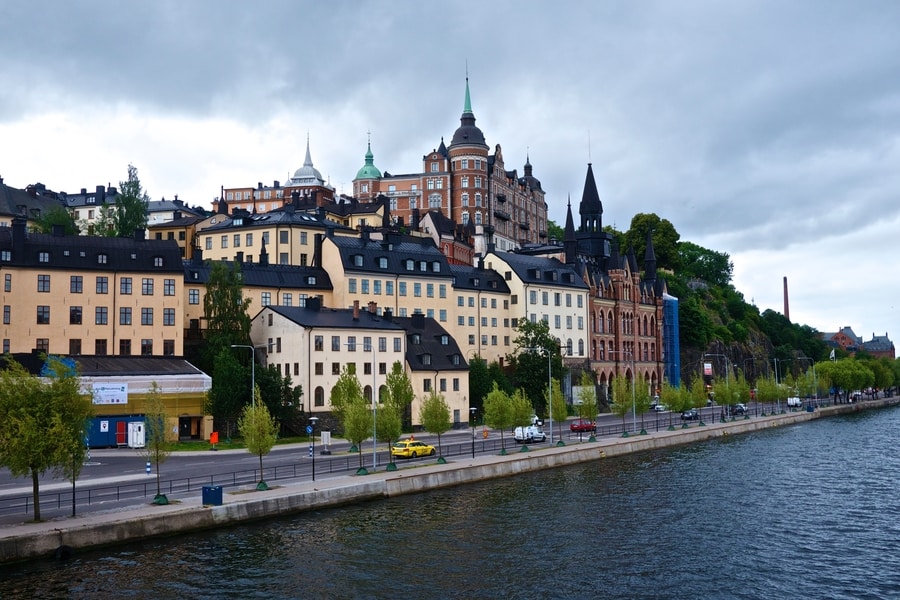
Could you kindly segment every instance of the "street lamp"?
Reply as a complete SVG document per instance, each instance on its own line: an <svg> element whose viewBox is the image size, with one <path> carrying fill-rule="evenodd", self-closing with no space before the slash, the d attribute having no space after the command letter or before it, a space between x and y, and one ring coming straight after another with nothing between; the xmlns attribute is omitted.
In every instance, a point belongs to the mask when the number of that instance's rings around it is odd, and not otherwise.
<svg viewBox="0 0 900 600"><path fill-rule="evenodd" d="M309 450L309 455L312 459L312 481L315 481L315 429L318 419L318 417L313 416L309 418L309 424L307 427L307 433L311 435L311 444Z"/></svg>
<svg viewBox="0 0 900 600"><path fill-rule="evenodd" d="M251 359L251 393L252 405L255 406L255 349L267 347L266 345L252 346L254 345L231 344L231 348L243 348L250 349L252 354Z"/></svg>
<svg viewBox="0 0 900 600"><path fill-rule="evenodd" d="M377 469L377 392L376 369L376 359L375 340L373 335L369 340L370 348L372 352L372 375L373 379L372 392L373 435L373 472ZM364 336L363 341L363 350L366 351L365 342L366 338Z"/></svg>
<svg viewBox="0 0 900 600"><path fill-rule="evenodd" d="M552 376L551 361L552 355L546 348L538 347L527 347L522 349L532 352L537 352L542 351L546 352L548 361L548 410L550 431L551 433L550 445L553 445L553 427L552 404Z"/></svg>
<svg viewBox="0 0 900 600"><path fill-rule="evenodd" d="M731 392L729 382L729 371L730 369L728 357L726 355L719 353L705 353L703 356L704 360L707 357L720 357L724 359L725 363L725 371L726 389L729 396L726 400L726 405L729 407L733 406L728 402L734 399L731 396ZM724 408L723 413L724 415Z"/></svg>
<svg viewBox="0 0 900 600"><path fill-rule="evenodd" d="M475 431L476 417L477 407L472 406L474 407L470 407L470 418L472 430L472 458L475 459Z"/></svg>

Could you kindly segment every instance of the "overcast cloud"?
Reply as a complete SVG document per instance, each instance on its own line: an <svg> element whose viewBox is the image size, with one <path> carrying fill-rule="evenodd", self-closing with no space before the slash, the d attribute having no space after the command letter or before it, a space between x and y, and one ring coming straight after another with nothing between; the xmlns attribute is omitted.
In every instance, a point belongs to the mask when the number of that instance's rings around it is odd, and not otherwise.
<svg viewBox="0 0 900 600"><path fill-rule="evenodd" d="M592 161L604 208L604 223L626 231L635 213L654 213L671 221L684 239L732 256L737 288L760 309L783 311L782 277L789 278L791 320L830 332L847 325L868 341L873 334L900 336L896 247L900 205L900 4L894 1L602 1L380 2L265 0L256 3L216 0L132 2L127 0L0 2L0 172L6 184L21 188L38 181L59 192L121 181L132 162L153 199L178 197L207 209L220 188L286 180L302 163L308 134L314 164L339 191L351 193L353 176L363 164L369 131L377 168L394 173L419 172L423 155L451 137L460 121L467 68L474 113L490 147L501 144L507 167L521 170L527 154L547 194L551 220L564 224L566 197L579 201L587 163Z"/></svg>

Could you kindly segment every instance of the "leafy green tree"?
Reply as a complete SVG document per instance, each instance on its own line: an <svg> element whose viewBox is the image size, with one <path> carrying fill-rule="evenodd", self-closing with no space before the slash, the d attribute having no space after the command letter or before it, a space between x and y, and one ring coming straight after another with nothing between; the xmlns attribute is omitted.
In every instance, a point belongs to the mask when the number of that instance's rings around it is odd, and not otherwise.
<svg viewBox="0 0 900 600"><path fill-rule="evenodd" d="M438 436L438 447L439 456L442 458L441 435L447 431L452 427L451 415L451 411L446 401L443 396L432 389L421 404L419 417L424 429L429 432Z"/></svg>
<svg viewBox="0 0 900 600"><path fill-rule="evenodd" d="M772 410L774 414L775 409L774 404L779 400L779 386L775 381L774 376L766 376L758 378L755 384L756 388L756 395L757 401L763 404L763 414L765 414L765 404L768 403L772 404Z"/></svg>
<svg viewBox="0 0 900 600"><path fill-rule="evenodd" d="M484 399L492 388L492 380L488 368L488 362L479 356L475 356L469 360L469 390L470 406L475 407L480 411L482 410Z"/></svg>
<svg viewBox="0 0 900 600"><path fill-rule="evenodd" d="M168 419L161 391L157 383L153 380L144 402L145 436L145 445L141 452L142 456L153 465L156 474L157 492L153 503L163 505L168 504L168 499L161 491L161 466L168 458L171 452L171 445L168 435Z"/></svg>
<svg viewBox="0 0 900 600"><path fill-rule="evenodd" d="M239 263L233 262L214 261L210 263L210 267L204 300L204 314L207 322L205 356L210 362L224 348L229 348L233 345L252 345L249 337L251 321L249 314L250 298L243 298L243 285ZM242 364L249 364L249 356L242 358ZM250 355L244 351L242 355ZM252 358L255 360L255 351ZM213 372L214 377L218 374Z"/></svg>
<svg viewBox="0 0 900 600"><path fill-rule="evenodd" d="M35 522L40 520L39 483L41 475L49 471L75 478L84 458L85 447L83 441L89 420L93 415L93 407L90 398L81 394L79 377L76 369L56 359L49 359L46 379L33 376L22 365L6 356L7 366L0 373L0 466L6 466L14 477L31 476Z"/></svg>
<svg viewBox="0 0 900 600"><path fill-rule="evenodd" d="M558 241L563 241L565 234L563 227L551 220L547 220L547 231L549 239L554 239Z"/></svg>
<svg viewBox="0 0 900 600"><path fill-rule="evenodd" d="M587 370L583 370L580 379L580 388L578 392L578 402L575 407L576 413L579 418L595 420L599 410L598 398L594 379L591 372Z"/></svg>
<svg viewBox="0 0 900 600"><path fill-rule="evenodd" d="M670 409L669 415L670 427L672 426L672 421L674 413L680 413L693 407L693 399L689 390L685 386L679 387L672 386L667 380L662 385L660 391L660 402Z"/></svg>
<svg viewBox="0 0 900 600"><path fill-rule="evenodd" d="M116 225L115 221L116 213L116 207L103 201L98 210L98 215L94 222L87 224L87 234L92 235L110 237L116 237Z"/></svg>
<svg viewBox="0 0 900 600"><path fill-rule="evenodd" d="M238 428L248 451L259 457L260 479L257 485L257 490L265 490L269 488L264 480L263 457L269 453L276 443L278 431L278 424L269 411L265 403L261 400L258 387L255 391L255 402L244 407L238 423Z"/></svg>
<svg viewBox="0 0 900 600"><path fill-rule="evenodd" d="M401 426L412 429L411 406L415 396L411 380L400 361L395 361L392 366L391 372L387 374L385 385L386 391L384 403L393 405L398 413L401 417Z"/></svg>
<svg viewBox="0 0 900 600"><path fill-rule="evenodd" d="M552 401L548 402L551 409L550 415L557 426L559 440L563 440L562 425L566 420L568 416L568 407L558 379L553 379L551 387ZM591 391L594 389L591 386Z"/></svg>
<svg viewBox="0 0 900 600"><path fill-rule="evenodd" d="M513 426L521 426L530 425L535 411L534 407L524 389L518 388L511 397L511 406L513 417Z"/></svg>
<svg viewBox="0 0 900 600"><path fill-rule="evenodd" d="M678 249L680 260L680 276L690 279L695 278L705 281L710 285L721 286L727 286L732 280L734 266L728 254L707 249L691 242L684 241L678 244Z"/></svg>
<svg viewBox="0 0 900 600"><path fill-rule="evenodd" d="M341 422L345 421L347 411L352 404L359 402L365 405L366 401L358 378L355 372L351 371L349 365L345 365L339 377L331 391L330 398L330 402L334 416ZM360 441L366 437L362 437Z"/></svg>
<svg viewBox="0 0 900 600"><path fill-rule="evenodd" d="M505 451L504 433L507 428L512 427L515 421L515 415L513 410L511 397L505 391L501 390L495 381L492 390L486 397L484 403L484 422L487 426L500 431L501 437L501 445L502 451Z"/></svg>
<svg viewBox="0 0 900 600"><path fill-rule="evenodd" d="M611 381L610 387L612 395L612 402L610 406L612 413L622 418L623 426L623 432L625 428L625 417L631 409L630 402L631 386L629 381L625 376L620 374L615 376Z"/></svg>
<svg viewBox="0 0 900 600"><path fill-rule="evenodd" d="M654 214L638 213L632 219L630 228L624 235L624 246L619 247L633 248L640 267L644 268L647 234L652 231L652 240L658 268L673 270L677 270L680 266L679 242L680 236L671 222Z"/></svg>
<svg viewBox="0 0 900 600"><path fill-rule="evenodd" d="M522 318L519 322L514 341L515 353L509 357L514 376L515 387L525 389L538 414L547 414L546 405L546 390L550 380L553 376L561 380L565 372L559 352L557 340L551 335L548 323L541 320L535 322ZM548 356L550 356L550 374L548 374Z"/></svg>
<svg viewBox="0 0 900 600"><path fill-rule="evenodd" d="M133 237L136 230L146 230L148 219L148 207L150 199L140 182L137 168L129 163L128 168L128 179L120 183L119 194L116 199L114 219L115 235L122 237Z"/></svg>
<svg viewBox="0 0 900 600"><path fill-rule="evenodd" d="M709 397L705 383L701 377L697 377L691 384L690 389L690 393L691 405L695 408L700 409L708 404Z"/></svg>
<svg viewBox="0 0 900 600"><path fill-rule="evenodd" d="M36 222L36 230L41 233L48 234L53 233L54 226L61 226L65 235L72 236L79 234L79 229L72 215L62 206L55 206L44 212Z"/></svg>
<svg viewBox="0 0 900 600"><path fill-rule="evenodd" d="M342 421L346 437L351 443L359 449L359 470L363 471L363 453L361 447L363 441L368 438L372 431L373 427L373 413L371 407L366 399L361 394L352 400L342 408Z"/></svg>
<svg viewBox="0 0 900 600"><path fill-rule="evenodd" d="M303 394L301 385L294 386L290 374L282 375L276 364L262 368L257 365L255 376L255 383L259 391L259 396L268 408L272 417L283 426L288 421L292 422L301 416L300 407Z"/></svg>
<svg viewBox="0 0 900 600"><path fill-rule="evenodd" d="M402 424L401 415L397 407L391 402L386 402L377 410L377 431L378 441L387 443L389 448L399 439L402 433ZM393 455L389 452L389 462L394 463Z"/></svg>
<svg viewBox="0 0 900 600"><path fill-rule="evenodd" d="M244 406L249 404L246 392L248 388L249 375L246 369L242 366L231 348L221 348L213 362L212 375L212 384L207 394L203 412L211 415L226 427L226 438L231 438L231 426L239 417Z"/></svg>
<svg viewBox="0 0 900 600"><path fill-rule="evenodd" d="M631 384L635 385L634 404L634 409L641 413L642 434L644 431L644 414L650 409L651 399L647 383L636 379Z"/></svg>

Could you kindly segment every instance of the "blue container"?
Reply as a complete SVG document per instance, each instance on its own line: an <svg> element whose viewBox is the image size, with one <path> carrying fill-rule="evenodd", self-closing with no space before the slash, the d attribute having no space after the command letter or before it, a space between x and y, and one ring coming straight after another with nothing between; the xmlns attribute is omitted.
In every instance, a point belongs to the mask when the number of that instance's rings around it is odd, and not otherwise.
<svg viewBox="0 0 900 600"><path fill-rule="evenodd" d="M222 486L202 486L202 504L205 505L222 506L223 498Z"/></svg>

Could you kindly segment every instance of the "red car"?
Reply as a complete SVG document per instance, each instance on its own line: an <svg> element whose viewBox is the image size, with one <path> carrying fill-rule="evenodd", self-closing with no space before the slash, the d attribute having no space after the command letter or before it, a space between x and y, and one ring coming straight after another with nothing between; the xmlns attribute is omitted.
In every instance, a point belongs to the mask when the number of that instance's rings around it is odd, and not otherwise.
<svg viewBox="0 0 900 600"><path fill-rule="evenodd" d="M594 422L590 420L586 419L575 419L570 425L570 430L577 433L580 432L589 432L591 433L596 432L596 426Z"/></svg>

